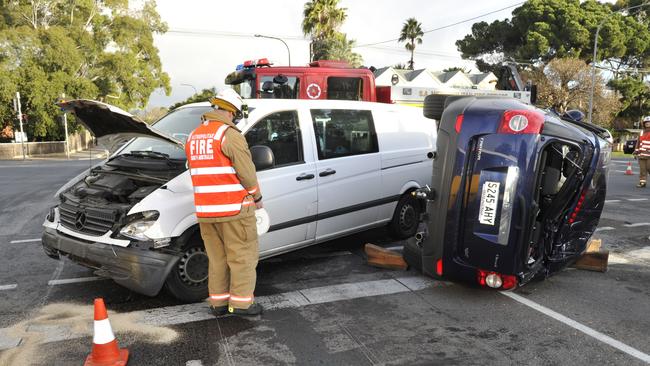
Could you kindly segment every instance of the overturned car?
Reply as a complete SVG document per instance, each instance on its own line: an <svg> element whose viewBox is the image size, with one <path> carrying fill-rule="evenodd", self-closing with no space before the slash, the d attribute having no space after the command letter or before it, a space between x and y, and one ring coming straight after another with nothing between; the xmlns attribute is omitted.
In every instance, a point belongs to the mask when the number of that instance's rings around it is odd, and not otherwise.
<svg viewBox="0 0 650 366"><path fill-rule="evenodd" d="M612 146L605 140L607 131L594 125L562 118L553 112L538 109L513 99L466 97L447 101L443 111L437 95L425 100L425 117L440 119L437 143L437 156L434 161L432 186L418 190L415 195L426 202L426 211L421 217L418 233L405 244L404 256L409 264L431 276L452 279L497 289L508 290L524 284L535 278L543 278L569 265L582 254L599 221L605 199L607 171Z"/></svg>

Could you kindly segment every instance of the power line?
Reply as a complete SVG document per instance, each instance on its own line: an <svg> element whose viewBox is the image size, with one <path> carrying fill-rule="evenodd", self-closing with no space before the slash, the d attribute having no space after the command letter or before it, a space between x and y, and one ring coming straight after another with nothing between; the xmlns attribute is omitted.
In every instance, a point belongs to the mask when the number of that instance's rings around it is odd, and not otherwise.
<svg viewBox="0 0 650 366"><path fill-rule="evenodd" d="M204 30L198 29L171 28L166 32L169 33L184 35L214 36L229 37L254 38L254 34L250 33L229 32L223 31ZM287 40L309 41L306 38L297 36L275 36Z"/></svg>
<svg viewBox="0 0 650 366"><path fill-rule="evenodd" d="M524 4L526 2L521 2L496 10L486 13L470 18L463 20L450 24L429 30L423 32L424 34L448 28L464 23L484 17L504 10ZM394 39L361 45L352 48L358 48L372 46L385 43L394 42L399 40L399 37Z"/></svg>

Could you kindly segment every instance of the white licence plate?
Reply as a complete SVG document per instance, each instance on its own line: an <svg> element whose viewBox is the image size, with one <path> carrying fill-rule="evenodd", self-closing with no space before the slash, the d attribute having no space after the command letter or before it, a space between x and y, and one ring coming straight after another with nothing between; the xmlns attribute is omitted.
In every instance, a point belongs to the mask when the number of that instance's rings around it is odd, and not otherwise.
<svg viewBox="0 0 650 366"><path fill-rule="evenodd" d="M500 182L486 181L483 185L482 190L480 207L479 212L479 223L486 225L495 225L496 219L497 208L499 197L499 192Z"/></svg>

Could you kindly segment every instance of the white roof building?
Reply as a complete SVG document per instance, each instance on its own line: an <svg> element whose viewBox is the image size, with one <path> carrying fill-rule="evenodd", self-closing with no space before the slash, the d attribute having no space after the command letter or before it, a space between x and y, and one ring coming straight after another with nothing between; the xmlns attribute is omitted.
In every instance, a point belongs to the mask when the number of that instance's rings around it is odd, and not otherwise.
<svg viewBox="0 0 650 366"><path fill-rule="evenodd" d="M377 86L396 86L428 88L453 88L494 90L497 78L493 73L466 74L459 70L446 72L434 71L426 69L410 70L396 69L392 67L385 67L376 70L374 73L375 77L375 82Z"/></svg>

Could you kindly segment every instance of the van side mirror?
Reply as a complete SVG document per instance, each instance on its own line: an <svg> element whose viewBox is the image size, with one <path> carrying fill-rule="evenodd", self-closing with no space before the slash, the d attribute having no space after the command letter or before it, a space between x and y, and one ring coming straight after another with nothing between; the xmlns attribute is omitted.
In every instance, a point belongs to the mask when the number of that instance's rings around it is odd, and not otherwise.
<svg viewBox="0 0 650 366"><path fill-rule="evenodd" d="M268 146L260 145L256 145L249 148L252 156L253 162L257 171L267 170L275 165L275 158L272 150Z"/></svg>

